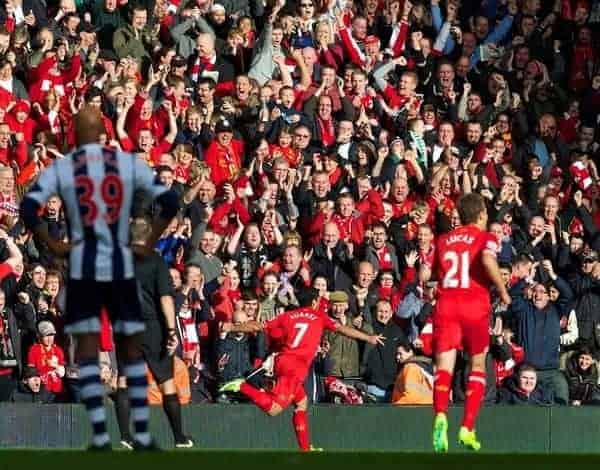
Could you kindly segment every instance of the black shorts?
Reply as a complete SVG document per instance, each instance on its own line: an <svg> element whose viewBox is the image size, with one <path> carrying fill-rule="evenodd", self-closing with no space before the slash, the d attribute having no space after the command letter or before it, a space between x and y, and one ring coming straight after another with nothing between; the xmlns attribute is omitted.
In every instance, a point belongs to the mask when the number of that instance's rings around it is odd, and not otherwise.
<svg viewBox="0 0 600 470"><path fill-rule="evenodd" d="M100 317L101 309L105 308L111 321L114 333L128 336L143 332L146 327L142 317L137 281L134 279L103 282L91 280L81 280L69 279L67 285L66 314L66 321L65 332L73 334L100 333Z"/></svg>
<svg viewBox="0 0 600 470"><path fill-rule="evenodd" d="M142 349L144 358L152 374L159 385L174 377L174 357L168 354L166 348L167 337L164 329L160 322L151 320L146 322L146 330L144 331Z"/></svg>

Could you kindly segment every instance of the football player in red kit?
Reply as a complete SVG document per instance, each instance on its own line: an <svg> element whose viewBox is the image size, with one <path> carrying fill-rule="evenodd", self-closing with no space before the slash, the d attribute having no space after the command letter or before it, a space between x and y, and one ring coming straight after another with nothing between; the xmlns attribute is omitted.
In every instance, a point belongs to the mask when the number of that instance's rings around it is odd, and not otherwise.
<svg viewBox="0 0 600 470"><path fill-rule="evenodd" d="M446 452L448 448L447 427L447 411L457 351L462 348L470 359L470 372L467 382L463 421L458 436L459 443L472 450L478 450L482 446L475 436L474 425L485 391L485 362L489 344L489 317L491 310L489 289L490 283L495 286L502 302L508 305L511 300L501 277L496 259L498 249L496 237L486 231L488 218L486 206L482 198L477 194L472 193L460 197L457 207L462 225L438 238L436 256L439 284L439 295L433 316L433 340L436 368L433 399L434 411L433 447L436 452Z"/></svg>
<svg viewBox="0 0 600 470"><path fill-rule="evenodd" d="M255 388L243 379L234 380L220 388L219 392L240 392L246 396L261 409L271 416L275 416L279 414L293 402L295 406L293 423L299 447L304 451L311 450L306 412L308 405L308 400L304 390L304 382L312 362L316 355L324 330L335 331L351 338L368 342L374 345L383 343L385 338L380 335L368 335L353 328L336 323L331 317L318 313L317 308L319 300L318 291L312 287L297 294L301 307L286 312L265 323L249 322L238 325L226 324L222 326L223 331L253 332L264 330L272 342L280 345L274 360L273 370L275 383L270 391Z"/></svg>

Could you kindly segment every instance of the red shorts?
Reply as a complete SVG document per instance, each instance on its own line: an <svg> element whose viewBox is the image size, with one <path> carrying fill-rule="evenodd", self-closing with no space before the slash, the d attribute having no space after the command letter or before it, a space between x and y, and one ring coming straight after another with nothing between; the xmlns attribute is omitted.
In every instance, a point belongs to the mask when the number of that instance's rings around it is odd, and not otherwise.
<svg viewBox="0 0 600 470"><path fill-rule="evenodd" d="M491 307L488 299L463 295L441 295L437 302L433 316L433 350L435 354L457 349L462 349L470 355L483 353L489 346L489 334L490 322L489 318Z"/></svg>
<svg viewBox="0 0 600 470"><path fill-rule="evenodd" d="M296 403L305 398L304 383L308 370L306 363L294 356L290 355L281 354L276 356L274 368L275 382L271 390L273 396L273 400L283 408L287 408L292 402Z"/></svg>

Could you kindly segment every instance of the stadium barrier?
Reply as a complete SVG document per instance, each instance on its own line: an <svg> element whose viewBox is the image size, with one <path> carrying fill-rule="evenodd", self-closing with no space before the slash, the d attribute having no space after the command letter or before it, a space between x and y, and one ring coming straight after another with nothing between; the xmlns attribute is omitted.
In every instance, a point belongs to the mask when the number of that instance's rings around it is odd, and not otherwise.
<svg viewBox="0 0 600 470"><path fill-rule="evenodd" d="M567 408L515 407L494 406L484 408L478 423L478 432L486 451L536 453L573 452L600 453L600 407ZM329 406L321 405L310 408L310 425L311 439L314 444L332 450L430 451L431 407L359 406ZM194 438L199 447L213 449L294 449L296 445L289 410L281 416L269 418L252 405L194 405L183 408L186 432ZM88 445L90 434L84 408L79 405L66 405L0 404L0 448L82 448ZM169 426L162 409L152 409L151 430L160 446L172 447L172 439ZM463 408L457 407L450 410L451 450L454 446L454 438ZM110 410L108 423L113 442L117 444L119 440L114 412Z"/></svg>

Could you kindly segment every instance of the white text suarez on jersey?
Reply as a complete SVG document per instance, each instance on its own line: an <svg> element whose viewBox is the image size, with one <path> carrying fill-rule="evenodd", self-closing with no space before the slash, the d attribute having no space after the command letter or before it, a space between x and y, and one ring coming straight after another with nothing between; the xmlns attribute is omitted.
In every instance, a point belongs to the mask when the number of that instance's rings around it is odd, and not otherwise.
<svg viewBox="0 0 600 470"><path fill-rule="evenodd" d="M301 311L293 313L290 315L290 319L300 319L304 318L310 320L315 320L319 317L318 316L312 312L306 311Z"/></svg>

